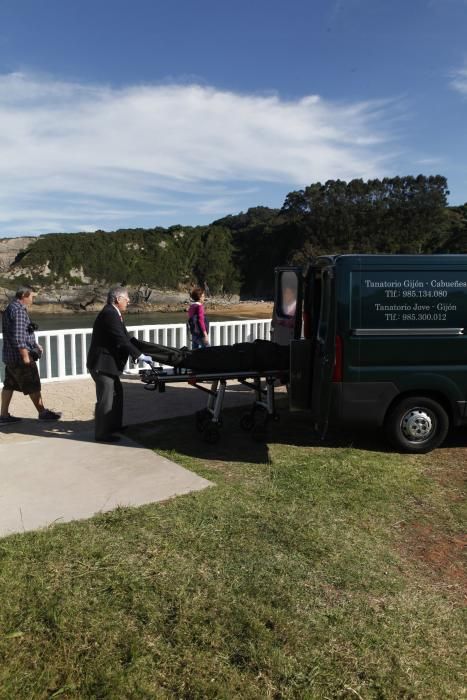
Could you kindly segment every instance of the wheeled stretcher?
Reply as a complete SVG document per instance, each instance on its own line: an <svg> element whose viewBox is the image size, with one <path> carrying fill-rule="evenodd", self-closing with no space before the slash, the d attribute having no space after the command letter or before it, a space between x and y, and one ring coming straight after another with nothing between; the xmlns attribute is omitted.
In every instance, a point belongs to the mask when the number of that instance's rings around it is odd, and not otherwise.
<svg viewBox="0 0 467 700"><path fill-rule="evenodd" d="M186 348L175 349L136 339L131 340L140 351L151 356L154 361L150 369L141 370L140 375L146 389L164 392L167 384L186 382L209 395L206 408L196 414L197 427L207 442L214 443L219 439L222 422L222 408L228 381L234 380L254 391L254 401L249 412L242 417L241 424L243 429L252 431L253 436L257 439L265 436L268 421L277 420L274 389L278 383L287 384L289 379L289 348L278 345L270 341L260 340L235 344L231 346L218 346L190 351Z"/></svg>
<svg viewBox="0 0 467 700"><path fill-rule="evenodd" d="M149 369L140 370L140 376L146 390L165 392L166 385L186 382L208 395L206 408L196 412L196 426L206 442L213 444L219 440L222 423L222 408L228 382L233 380L254 391L254 400L249 411L242 415L240 422L241 427L247 431L251 431L253 439L260 440L266 438L268 425L271 420L278 420L275 403L275 387L279 384L286 384L289 377L287 369L216 372L202 372L179 368L168 369L154 365Z"/></svg>

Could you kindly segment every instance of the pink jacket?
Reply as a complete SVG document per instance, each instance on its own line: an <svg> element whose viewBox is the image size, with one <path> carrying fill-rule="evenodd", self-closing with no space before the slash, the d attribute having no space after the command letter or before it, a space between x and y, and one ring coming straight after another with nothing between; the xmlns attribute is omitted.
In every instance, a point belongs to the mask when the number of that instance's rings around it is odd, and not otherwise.
<svg viewBox="0 0 467 700"><path fill-rule="evenodd" d="M207 331L205 321L205 317L204 306L199 302L193 302L190 306L188 310L188 318L190 319L197 314L198 318L198 323L200 331L202 335L207 334Z"/></svg>

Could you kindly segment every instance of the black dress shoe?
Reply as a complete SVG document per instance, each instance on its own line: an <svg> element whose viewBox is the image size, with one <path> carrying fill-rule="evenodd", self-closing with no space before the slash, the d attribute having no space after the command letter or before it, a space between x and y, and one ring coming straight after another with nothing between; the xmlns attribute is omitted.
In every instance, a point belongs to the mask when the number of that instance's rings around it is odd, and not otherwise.
<svg viewBox="0 0 467 700"><path fill-rule="evenodd" d="M122 433L128 430L129 426L128 425L124 425L117 428L113 432Z"/></svg>
<svg viewBox="0 0 467 700"><path fill-rule="evenodd" d="M112 443L120 441L120 437L116 435L109 435L101 438L95 438L96 443L97 442L108 443Z"/></svg>

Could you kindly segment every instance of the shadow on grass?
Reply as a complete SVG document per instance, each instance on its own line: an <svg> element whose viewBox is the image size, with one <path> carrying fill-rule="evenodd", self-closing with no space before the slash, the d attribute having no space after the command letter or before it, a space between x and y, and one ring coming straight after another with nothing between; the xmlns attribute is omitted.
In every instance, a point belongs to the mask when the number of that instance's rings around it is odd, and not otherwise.
<svg viewBox="0 0 467 700"><path fill-rule="evenodd" d="M257 436L255 432L243 430L239 422L247 411L247 407L239 407L228 409L223 412L223 424L219 432L219 440L214 444L205 443L203 434L197 430L195 415L149 423L132 428L131 436L140 441L146 446L165 451L175 450L190 457L201 459L264 464L270 462L269 445L276 444L315 448L338 448L351 446L360 449L381 452L387 451L384 442L384 436L372 430L371 435L364 431L355 432L347 431L329 431L325 439L321 439L311 425L309 414L302 412L291 413L287 409L286 399L278 402L279 420L269 422L266 432L263 436Z"/></svg>
<svg viewBox="0 0 467 700"><path fill-rule="evenodd" d="M196 412L206 408L206 395L192 387L179 385L167 387L167 393L148 392L137 375L129 378L124 376L124 423L131 426L128 436L133 437L143 445L167 451L175 450L180 453L200 459L259 463L264 464L270 461L269 446L275 444L314 448L334 448L353 447L361 450L384 453L393 452L387 444L382 430L375 428L346 429L331 427L323 439L315 432L308 412L289 412L287 395L276 392L276 402L279 420L270 422L265 435L256 441L251 433L240 428L241 417L250 411L255 394L241 385L229 385L224 401L223 420L219 442L208 445L196 428ZM0 436L11 434L94 442L94 423L93 419L75 420L63 420L50 423L27 418L21 423L1 427ZM461 449L467 446L466 429L461 428L452 431L441 448ZM92 413L93 405L92 400L88 413ZM123 440L122 446L128 446Z"/></svg>
<svg viewBox="0 0 467 700"><path fill-rule="evenodd" d="M174 450L187 456L199 459L264 464L270 461L269 446L275 444L314 448L343 448L350 447L366 451L384 453L394 453L393 449L387 444L383 430L378 428L342 429L334 427L329 429L324 439L314 430L307 412L288 412L286 397L277 402L279 420L269 422L266 432L260 439L254 432L243 430L240 424L241 418L249 411L247 406L227 409L223 411L223 424L219 432L219 440L214 444L205 443L202 433L197 430L195 415L156 421L133 427L130 435L140 441L146 446L170 452ZM451 432L441 448L465 448L467 443L465 429L459 429Z"/></svg>

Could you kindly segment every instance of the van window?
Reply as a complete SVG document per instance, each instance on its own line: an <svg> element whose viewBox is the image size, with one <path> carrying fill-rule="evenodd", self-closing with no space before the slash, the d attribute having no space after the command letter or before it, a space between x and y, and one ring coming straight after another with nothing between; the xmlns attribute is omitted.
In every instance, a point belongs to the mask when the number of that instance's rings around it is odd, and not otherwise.
<svg viewBox="0 0 467 700"><path fill-rule="evenodd" d="M296 311L298 288L298 281L296 273L292 271L284 271L281 276L280 281L278 305L278 315L284 318L294 318Z"/></svg>

